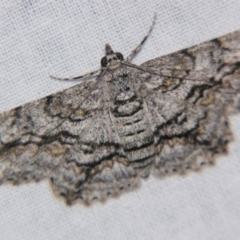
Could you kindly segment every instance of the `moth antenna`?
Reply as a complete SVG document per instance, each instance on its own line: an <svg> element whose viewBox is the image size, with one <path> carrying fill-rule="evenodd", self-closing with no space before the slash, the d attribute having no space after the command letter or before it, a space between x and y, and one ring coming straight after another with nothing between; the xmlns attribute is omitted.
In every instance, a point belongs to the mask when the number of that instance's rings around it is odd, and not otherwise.
<svg viewBox="0 0 240 240"><path fill-rule="evenodd" d="M199 82L206 82L204 81L194 79L190 79L182 77L177 77L169 75L167 75L159 73L154 72L149 70L145 68L140 67L134 64L126 62L122 62L120 63L126 66L134 68L142 71L147 72L151 74L158 75L164 77L174 78L179 79L183 78L183 80Z"/></svg>
<svg viewBox="0 0 240 240"><path fill-rule="evenodd" d="M102 70L101 69L97 69L99 70L96 70L92 72L87 73L81 76L74 77L70 78L61 78L55 77L51 75L48 76L51 77L51 78L56 80L71 81L76 80L89 78L90 77L94 75L98 75L100 74Z"/></svg>
<svg viewBox="0 0 240 240"><path fill-rule="evenodd" d="M149 30L148 31L148 32L138 46L134 49L132 51L128 57L127 58L127 62L131 62L132 58L135 57L135 56L141 49L143 45L146 41L150 35L152 31L156 21L157 14L155 12L154 15L152 23Z"/></svg>

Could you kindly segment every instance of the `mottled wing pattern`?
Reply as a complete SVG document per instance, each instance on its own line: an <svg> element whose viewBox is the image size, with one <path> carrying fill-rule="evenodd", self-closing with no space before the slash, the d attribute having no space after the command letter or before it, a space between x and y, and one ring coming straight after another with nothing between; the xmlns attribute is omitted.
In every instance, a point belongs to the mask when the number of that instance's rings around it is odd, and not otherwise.
<svg viewBox="0 0 240 240"><path fill-rule="evenodd" d="M104 198L108 194L117 194L114 191L124 188L128 185L136 185L136 173L132 167L127 165L125 160L121 157L121 150L113 124L109 116L106 99L103 98L104 94L103 89L105 82L102 81L98 83L96 89L96 81L91 81L80 84L66 90L1 114L0 119L1 124L0 127L0 158L1 162L0 167L0 179L1 183L9 181L15 184L20 184L23 182L38 181L45 178L49 178L56 193L66 197L68 203L70 203L76 198L83 198L85 202L89 202L93 197ZM104 196L97 196L100 194Z"/></svg>
<svg viewBox="0 0 240 240"><path fill-rule="evenodd" d="M148 177L152 170L156 171L160 177L176 172L183 173L189 170L197 170L205 163L213 163L216 154L227 152L227 143L233 138L228 125L227 115L240 109L240 31L225 36L173 54L154 59L139 66L149 72L141 71L128 66L122 65L116 69L106 71L102 78L82 83L66 90L39 100L0 114L0 183L11 182L18 184L23 182L38 181L46 178L51 180L51 184L56 194L65 197L67 203L71 204L75 199L82 199L85 203L89 203L96 198L102 200L106 199L108 195L117 195L124 189L130 189L138 185L139 179Z"/></svg>
<svg viewBox="0 0 240 240"><path fill-rule="evenodd" d="M146 73L140 73L139 76L148 88L145 99L153 124L155 140L157 148L157 155L154 165L161 177L176 172L184 173L187 169L196 170L200 169L201 165L214 162L214 158L218 154L227 152L227 144L232 138L232 134L229 127L228 114L240 111L240 30L222 37L169 55L154 59L142 64L143 67L155 72L166 75L171 77L162 77Z"/></svg>

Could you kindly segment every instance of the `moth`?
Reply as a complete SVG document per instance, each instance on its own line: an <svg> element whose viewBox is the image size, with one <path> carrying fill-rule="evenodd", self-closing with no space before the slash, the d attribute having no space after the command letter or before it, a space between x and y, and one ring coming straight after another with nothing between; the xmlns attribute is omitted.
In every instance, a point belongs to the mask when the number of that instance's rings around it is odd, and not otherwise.
<svg viewBox="0 0 240 240"><path fill-rule="evenodd" d="M142 41L125 60L121 53L113 51L108 43L105 47L106 54L101 61L101 69L78 77L63 80L86 78L96 75L95 80L79 83L78 85L0 114L0 180L1 184L10 182L16 185L48 179L56 196L60 196L70 205L78 199L87 204L93 203L94 198L104 202L109 196L116 196L127 190L135 188L142 178L146 178L151 174L162 177L174 174L183 174L190 171L198 171L204 165L212 165L218 155L227 153L228 143L233 139L228 119L229 115L239 112L240 108L240 30L187 49L148 61L138 66L131 63L131 59L137 54L152 31L155 22L156 16L148 32Z"/></svg>

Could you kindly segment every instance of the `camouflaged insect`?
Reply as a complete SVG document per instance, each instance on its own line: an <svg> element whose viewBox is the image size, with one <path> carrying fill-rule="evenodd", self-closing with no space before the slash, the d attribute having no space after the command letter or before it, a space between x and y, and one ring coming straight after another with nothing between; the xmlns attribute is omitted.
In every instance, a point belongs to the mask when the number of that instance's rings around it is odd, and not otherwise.
<svg viewBox="0 0 240 240"><path fill-rule="evenodd" d="M15 184L50 179L51 185L55 194L63 196L69 205L79 198L88 205L94 199L105 200L109 196L117 195L122 192L137 186L141 178L146 178L152 173L162 176L199 170L203 164L208 165L213 163L216 156L227 152L228 143L232 140L232 134L229 126L228 115L239 111L240 107L240 31L235 32L202 44L171 54L153 59L137 67L129 61L138 52L152 30L153 24L148 33L139 46L124 60L121 53L114 53L107 43L106 48L106 55L101 61L102 68L98 71L75 78L88 77L98 73L96 80L81 83L63 91L0 114L0 183L11 182Z"/></svg>

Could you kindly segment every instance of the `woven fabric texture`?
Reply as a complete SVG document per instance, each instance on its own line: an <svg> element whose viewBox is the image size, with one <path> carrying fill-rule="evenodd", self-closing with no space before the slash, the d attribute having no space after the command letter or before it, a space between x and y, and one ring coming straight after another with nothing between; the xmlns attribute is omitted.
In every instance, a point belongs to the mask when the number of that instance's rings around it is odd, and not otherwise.
<svg viewBox="0 0 240 240"><path fill-rule="evenodd" d="M72 86L79 82L62 82L48 78L50 74L59 77L73 77L100 68L100 60L104 53L104 43L110 43L113 49L127 56L142 39L148 30L155 11L157 15L157 22L152 34L141 51L133 62L139 64L164 54L170 53L225 34L240 29L240 1L177 1L173 0L151 1L19 1L2 0L0 6L0 112L4 111ZM47 181L15 187L6 185L0 187L0 239L7 239L132 239L217 239L238 239L240 234L240 193L239 189L240 177L240 128L239 124L240 116L233 116L231 120L235 141L229 146L230 155L219 158L215 167L207 169L200 173L194 173L184 177L178 176L160 180L152 177L146 181L142 181L142 186L138 190L125 194L119 198L108 200L105 204L97 203L88 208L80 204L69 207L54 197Z"/></svg>

